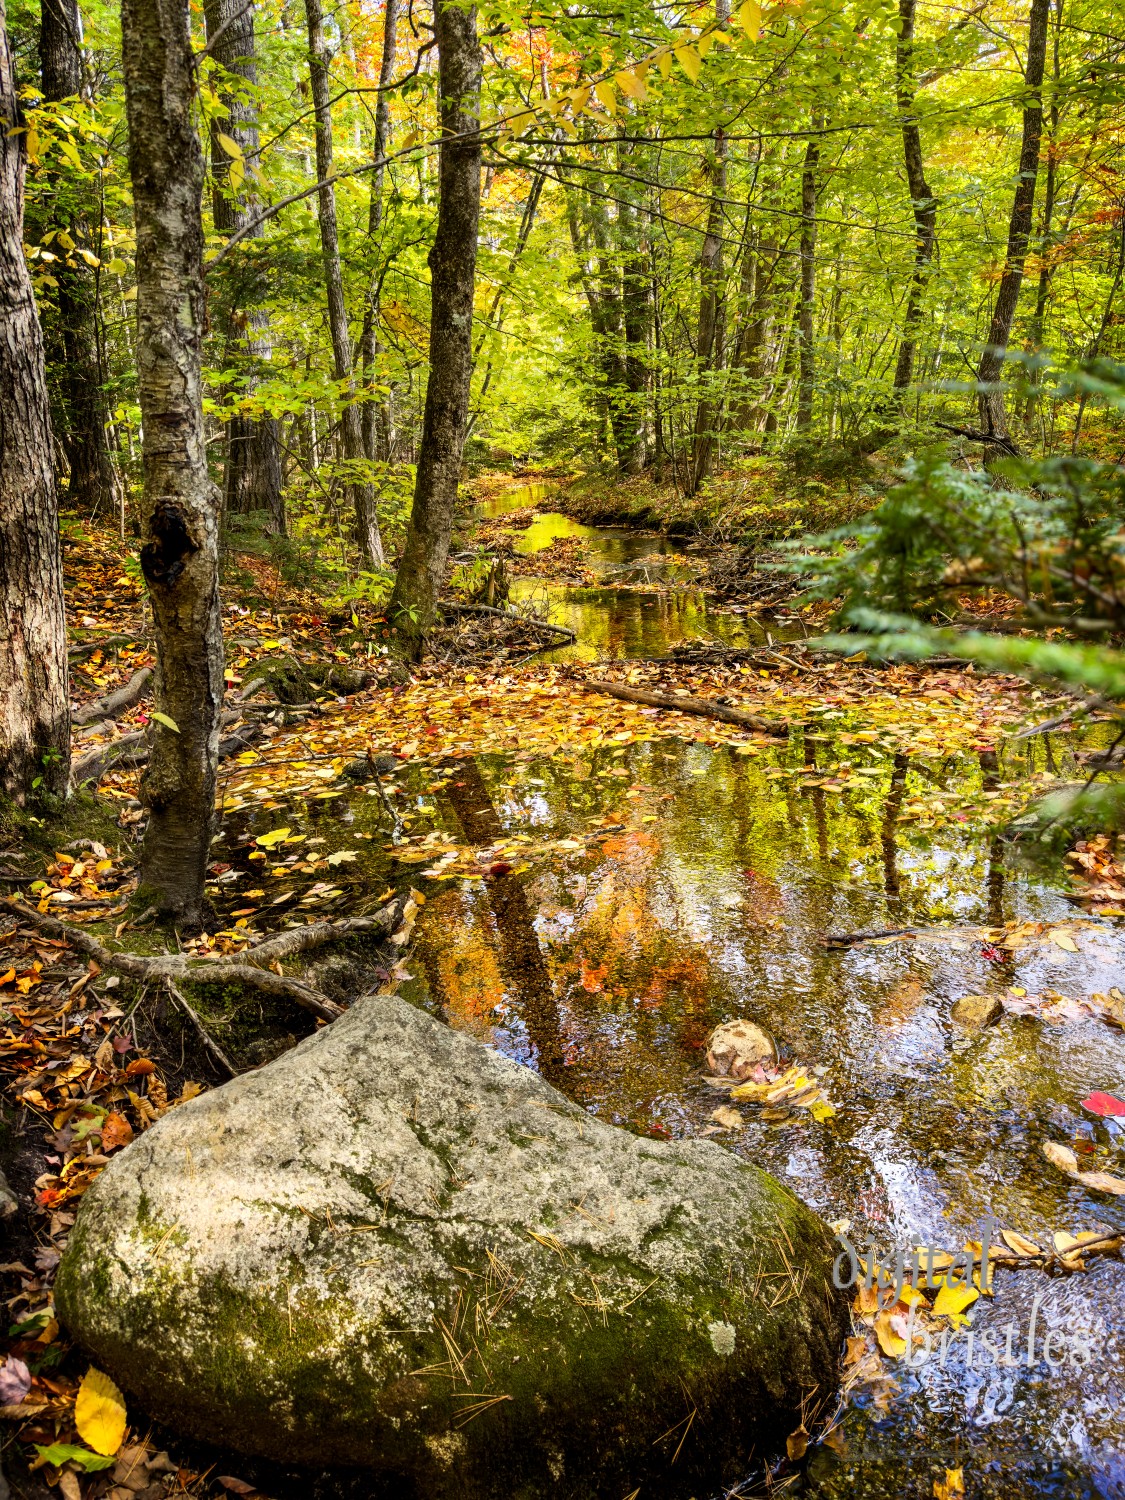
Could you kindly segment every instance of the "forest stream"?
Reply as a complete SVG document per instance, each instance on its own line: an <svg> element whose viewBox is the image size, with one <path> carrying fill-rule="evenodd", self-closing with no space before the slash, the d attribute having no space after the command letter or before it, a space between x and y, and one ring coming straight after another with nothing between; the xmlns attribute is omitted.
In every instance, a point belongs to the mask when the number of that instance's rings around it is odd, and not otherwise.
<svg viewBox="0 0 1125 1500"><path fill-rule="evenodd" d="M922 1245L955 1251L980 1236L988 1215L1034 1239L1125 1226L1125 1203L1069 1180L1043 1158L1041 1142L1062 1132L1078 1153L1121 1152L1125 1130L1080 1108L1090 1090L1121 1090L1121 1033L1080 1003L1122 982L1125 930L1120 918L1084 918L1067 899L1062 861L1029 858L1017 841L960 814L922 826L899 822L903 807L968 791L987 798L1073 769L1074 733L1001 741L999 753L898 753L887 743L841 744L840 733L861 726L862 710L842 708L756 754L676 739L404 765L396 774L413 841L389 846L383 804L360 786L324 800L283 803L285 820L327 850L360 849L347 873L363 892L421 885L427 893L401 994L534 1069L594 1115L661 1138L707 1135L774 1173L858 1245ZM1092 1258L1084 1273L1052 1279L1041 1270L997 1271L994 1295L975 1304L972 1324L918 1370L870 1362L851 1382L842 1423L808 1458L805 1494L861 1500L928 1493L933 1464L970 1465L982 1495L1125 1497L1125 1420L1119 1395L1125 1336L1120 1261ZM550 618L577 628L577 657L656 655L691 637L746 641L743 622L710 612L702 595L548 586ZM713 1123L724 1097L703 1080L708 1033L732 1016L753 1019L817 1082L829 1109L743 1110L737 1126ZM581 534L593 570L686 550L672 542L588 527L541 511L519 541L530 551L560 535ZM450 839L474 845L548 845L553 852L529 869L514 855L489 878L441 876L440 847ZM983 991L1004 999L998 1024L964 1031L949 1016L954 1000ZM235 869L254 835L277 824L277 813L243 809L225 820ZM885 934L828 946L829 935ZM1025 999L1048 996L1047 1019ZM588 848L591 827L609 835ZM1038 1350L1027 1368L1029 1330ZM766 1477L748 1474L747 1494Z"/></svg>

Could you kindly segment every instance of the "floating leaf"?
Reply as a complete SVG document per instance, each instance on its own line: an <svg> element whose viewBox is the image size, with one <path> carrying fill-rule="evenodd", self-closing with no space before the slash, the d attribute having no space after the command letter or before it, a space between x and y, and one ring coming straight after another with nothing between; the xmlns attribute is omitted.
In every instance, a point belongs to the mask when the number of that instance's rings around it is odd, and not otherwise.
<svg viewBox="0 0 1125 1500"><path fill-rule="evenodd" d="M1042 1254L1041 1248L1032 1241L1015 1231L1002 1230L1001 1235L1008 1247L1018 1254L1030 1256Z"/></svg>
<svg viewBox="0 0 1125 1500"><path fill-rule="evenodd" d="M1100 1116L1125 1116L1125 1102L1107 1093L1096 1091L1082 1101L1082 1107L1090 1112Z"/></svg>
<svg viewBox="0 0 1125 1500"><path fill-rule="evenodd" d="M110 1377L90 1366L78 1390L75 1406L75 1425L80 1436L99 1454L114 1455L120 1447L126 1430L126 1408L120 1391Z"/></svg>
<svg viewBox="0 0 1125 1500"><path fill-rule="evenodd" d="M255 843L259 846L268 849L273 848L285 840L291 832L290 827L284 827L256 837Z"/></svg>
<svg viewBox="0 0 1125 1500"><path fill-rule="evenodd" d="M934 1315L950 1317L954 1322L959 1322L965 1309L978 1299L979 1293L975 1286L951 1286L947 1283L940 1288L933 1309Z"/></svg>
<svg viewBox="0 0 1125 1500"><path fill-rule="evenodd" d="M884 1353L893 1358L899 1358L906 1352L907 1343L894 1326L895 1319L891 1313L885 1312L877 1314L874 1322L875 1332L880 1346Z"/></svg>
<svg viewBox="0 0 1125 1500"><path fill-rule="evenodd" d="M345 849L337 851L327 856L327 863L331 866L337 866L344 863L357 861L359 852Z"/></svg>

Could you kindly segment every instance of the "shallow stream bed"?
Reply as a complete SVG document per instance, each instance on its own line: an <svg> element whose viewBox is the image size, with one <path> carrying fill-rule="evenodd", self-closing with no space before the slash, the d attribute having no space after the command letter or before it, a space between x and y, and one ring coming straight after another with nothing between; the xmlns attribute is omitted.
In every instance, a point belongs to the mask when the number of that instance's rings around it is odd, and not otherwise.
<svg viewBox="0 0 1125 1500"><path fill-rule="evenodd" d="M363 785L328 793L323 801L244 811L227 825L232 847L286 820L325 851L349 851L335 878L356 899L414 886L427 894L401 993L543 1074L592 1113L634 1131L672 1138L705 1134L770 1170L859 1244L924 1245L956 1252L994 1218L1047 1245L1053 1232L1125 1228L1125 1201L1077 1184L1044 1159L1043 1142L1070 1143L1090 1167L1125 1172L1125 1130L1081 1108L1091 1090L1125 1093L1125 1033L1098 1016L1056 1001L1054 1021L1019 1013L1049 991L1078 1003L1125 980L1125 922L1085 918L1067 898L1062 862L1001 835L1004 806L1036 780L1074 773L1071 738L1062 733L1001 747L999 759L841 742L840 731L862 727L854 710L773 746L712 746L666 737L616 746L414 763L396 773L397 805L408 813L410 835L432 834L430 849L391 845L381 799ZM1125 1267L1113 1256L1063 1280L1036 1270L998 1272L994 1297L971 1308L971 1324L917 1370L887 1360L881 1377L857 1383L831 1444L812 1448L804 1470L774 1472L824 1500L930 1497L947 1470L964 1469L967 1496L1125 1498ZM743 1107L737 1128L713 1121L725 1097L704 1082L707 1035L730 1017L749 1017L775 1037L782 1056L812 1072L834 1114ZM639 592L564 604L583 611L579 647L590 654L665 653L677 637L665 611L688 606ZM995 1025L969 1032L952 1020L953 1003L970 993L999 996L1007 1009ZM495 851L471 876L442 874L440 851L454 844ZM881 932L889 935L836 947L826 937ZM762 1469L748 1474L746 1494L761 1492ZM1006 942L1018 922L1045 925Z"/></svg>

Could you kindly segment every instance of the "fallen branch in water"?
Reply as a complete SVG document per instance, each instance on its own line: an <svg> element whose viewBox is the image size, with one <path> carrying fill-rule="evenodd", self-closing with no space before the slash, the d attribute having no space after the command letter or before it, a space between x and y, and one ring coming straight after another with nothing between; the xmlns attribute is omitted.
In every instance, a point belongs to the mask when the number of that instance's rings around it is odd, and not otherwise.
<svg viewBox="0 0 1125 1500"><path fill-rule="evenodd" d="M104 697L78 708L71 714L72 725L80 726L102 719L114 719L135 705L148 692L153 673L152 667L142 667L120 688Z"/></svg>
<svg viewBox="0 0 1125 1500"><path fill-rule="evenodd" d="M625 687L612 682L574 677L575 684L587 691L606 694L627 701L668 710L709 717L777 737L788 737L789 726L745 711L728 707L709 700L687 696L676 697Z"/></svg>
<svg viewBox="0 0 1125 1500"><path fill-rule="evenodd" d="M402 898L371 917L352 918L293 929L266 940L231 959L192 958L183 954L146 957L129 952L114 952L85 930L40 912L11 897L0 899L0 903L26 922L66 941L95 959L101 967L115 969L133 978L154 982L239 983L277 997L288 999L328 1022L342 1015L344 1009L312 986L257 965L299 952L305 952L351 935L374 932L389 937L406 918L406 903Z"/></svg>

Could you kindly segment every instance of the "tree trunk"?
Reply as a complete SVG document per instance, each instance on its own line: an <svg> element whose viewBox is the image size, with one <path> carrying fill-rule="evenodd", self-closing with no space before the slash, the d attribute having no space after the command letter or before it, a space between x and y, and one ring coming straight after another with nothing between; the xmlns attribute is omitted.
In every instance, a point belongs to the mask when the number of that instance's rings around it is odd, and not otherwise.
<svg viewBox="0 0 1125 1500"><path fill-rule="evenodd" d="M316 122L316 157L317 179L321 184L318 194L318 213L330 333L333 347L335 378L345 392L345 403L341 415L344 459L351 465L361 465L365 459L361 411L356 401L351 346L341 269L334 185L329 180L333 174L332 122L328 62L320 0L305 0L309 45L310 79ZM347 485L354 514L356 537L366 567L382 566L384 557L371 484L350 472Z"/></svg>
<svg viewBox="0 0 1125 1500"><path fill-rule="evenodd" d="M934 248L936 228L936 203L926 180L919 128L916 116L912 114L915 99L913 61L915 0L899 0L900 29L896 47L896 92L901 124L906 172L915 224L916 239L914 268L908 296L893 382L895 392L905 392L913 382L917 336L922 310L922 299Z"/></svg>
<svg viewBox="0 0 1125 1500"><path fill-rule="evenodd" d="M187 9L179 0L122 0L123 64L137 243L137 371L143 429L142 568L150 595L157 645L156 704L164 719L155 719L153 751L142 781L142 798L150 814L142 849L141 880L160 910L193 925L202 919L204 873L212 826L223 678L223 647L218 588L218 495L208 473L201 399L200 356L204 305L202 267L202 152L192 119L196 80Z"/></svg>
<svg viewBox="0 0 1125 1500"><path fill-rule="evenodd" d="M1004 439L1003 443L985 451L986 462L991 453L1011 451L1003 389L1000 380L1019 295L1031 230L1043 122L1041 90L1045 64L1050 0L1031 0L1025 82L1028 93L1023 113L1023 129L1018 179L1010 218L1007 252L987 339L978 370L980 428L983 433Z"/></svg>
<svg viewBox="0 0 1125 1500"><path fill-rule="evenodd" d="M728 145L725 131L719 126L713 131L713 153L708 164L711 186L707 224L700 258L700 302L696 343L696 365L698 373L706 383L709 374L722 367L723 345L722 309L724 286L723 234L725 215ZM718 413L716 399L706 386L696 409L687 484L687 495L695 495L711 471ZM716 22L721 25L730 19L730 0L715 0Z"/></svg>
<svg viewBox="0 0 1125 1500"><path fill-rule="evenodd" d="M0 790L21 805L39 788L63 796L68 782L70 733L66 633L51 426L42 337L22 240L25 166L25 139L7 34L5 0L0 0L0 587L3 627L0 631Z"/></svg>
<svg viewBox="0 0 1125 1500"><path fill-rule="evenodd" d="M1062 20L1063 0L1056 0L1053 34L1053 88L1051 92L1050 121L1046 154L1046 178L1039 253L1040 265L1035 307L1029 332L1028 346L1032 353L1038 353L1042 348L1053 268L1051 260L1053 225L1057 188L1059 116L1058 88L1060 76L1060 36ZM1035 403L1039 381L1039 367L1033 363L1028 373L1030 387L1025 408L1025 421L1030 423Z"/></svg>
<svg viewBox="0 0 1125 1500"><path fill-rule="evenodd" d="M819 139L814 133L808 139L802 176L802 229L800 245L800 294L797 331L799 359L798 391L796 424L798 432L807 432L812 426L815 373L815 355L814 342L815 326L817 210L819 153ZM818 122L813 120L814 132L818 127Z"/></svg>
<svg viewBox="0 0 1125 1500"><path fill-rule="evenodd" d="M267 512L272 529L283 536L286 530L278 419L235 414L228 423L224 505L228 513ZM244 230L259 210L255 200L240 193L245 172L256 169L259 145L256 106L220 79L219 96L229 112L227 118L211 119L212 211L216 230L229 236ZM253 5L243 0L205 0L206 29L213 56L226 72L248 83L251 94L257 85L256 43ZM261 273L252 270L246 278L230 277L221 316L229 350L241 346L249 357L249 390L253 391L255 369L273 358L269 311L255 304L261 295ZM232 160L219 140L225 134L239 146L242 156ZM261 224L246 237L260 240L265 230ZM237 302L251 301L249 313L243 316Z"/></svg>
<svg viewBox="0 0 1125 1500"><path fill-rule="evenodd" d="M430 364L413 503L404 550L390 604L390 617L414 660L420 658L425 634L432 622L446 567L459 481L472 375L472 324L480 199L481 149L479 118L482 63L474 8L439 0L434 17L439 57L440 145L438 223L429 259L431 274Z"/></svg>
<svg viewBox="0 0 1125 1500"><path fill-rule="evenodd" d="M109 455L103 380L94 325L95 291L92 273L76 255L56 262L58 325L58 358L51 361L57 372L63 445L70 470L68 498L84 511L113 510L117 482ZM82 91L81 24L76 0L42 0L39 50L44 99L56 103L76 96ZM65 230L80 244L90 238L84 216L80 213L57 219L54 226Z"/></svg>
<svg viewBox="0 0 1125 1500"><path fill-rule="evenodd" d="M365 309L359 349L362 383L369 396L363 406L361 422L365 455L370 460L391 461L393 434L389 396L377 402L371 389L374 379L374 362L380 348L378 338L381 274L373 270ZM396 61L398 23L402 0L386 0L383 44L372 153L373 161L380 162L385 158L391 136L389 88L392 82ZM368 254L374 256L377 252L383 213L384 166L377 166L371 175L368 224Z"/></svg>

